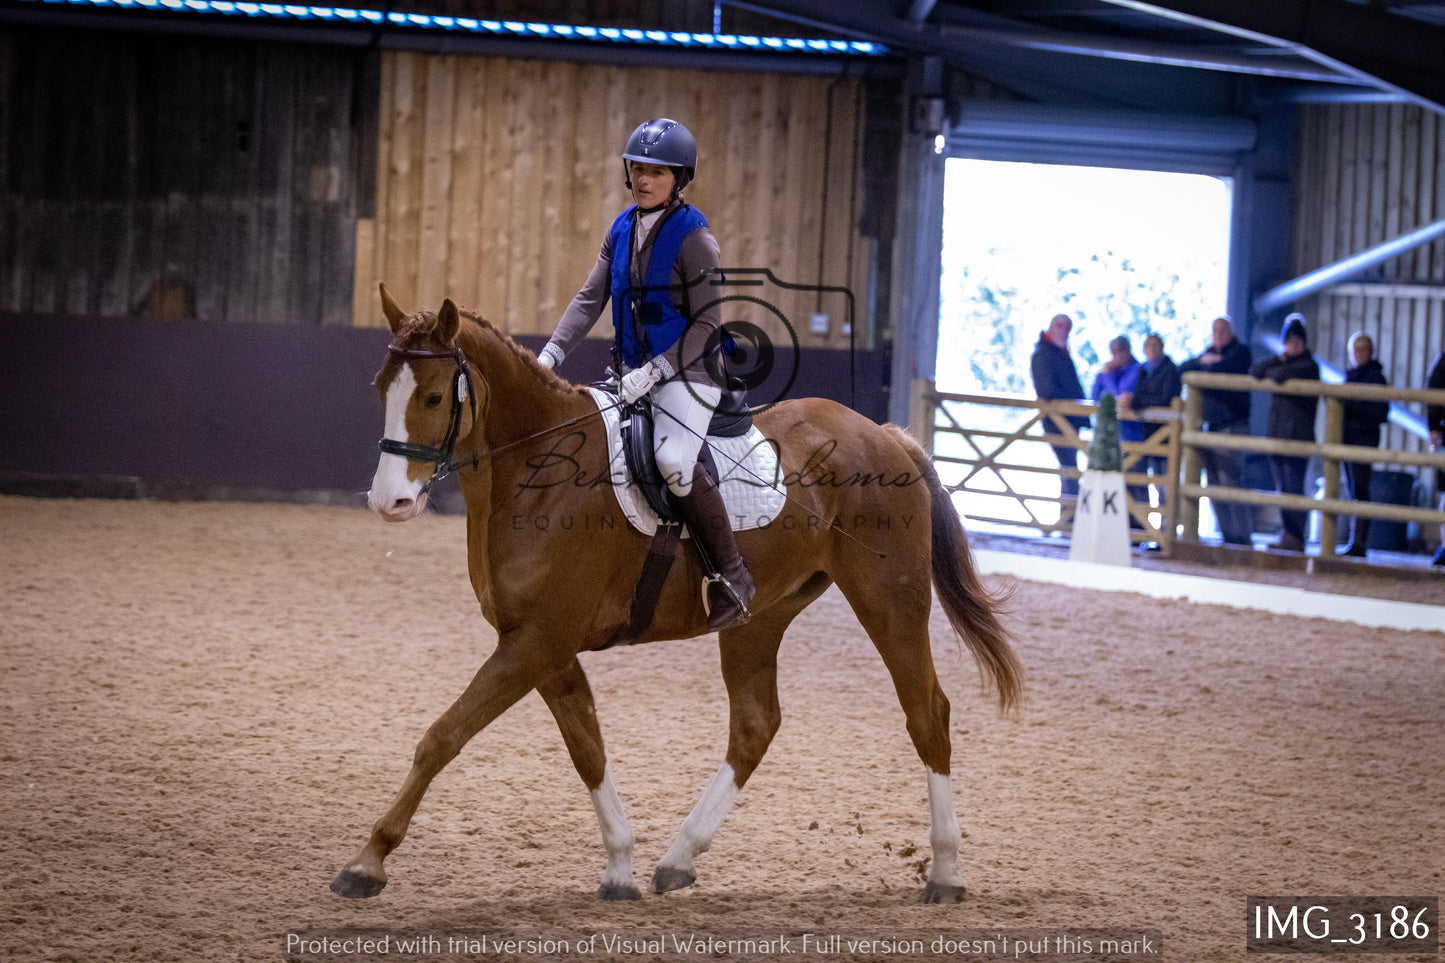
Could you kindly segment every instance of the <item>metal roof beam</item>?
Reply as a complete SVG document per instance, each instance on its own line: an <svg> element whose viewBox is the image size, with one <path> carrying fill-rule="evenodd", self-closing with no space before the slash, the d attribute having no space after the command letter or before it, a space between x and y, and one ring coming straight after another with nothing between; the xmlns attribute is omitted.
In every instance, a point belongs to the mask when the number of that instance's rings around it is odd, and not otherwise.
<svg viewBox="0 0 1445 963"><path fill-rule="evenodd" d="M1095 36L1063 32L1016 31L986 28L943 26L940 32L945 41L959 43L968 41L999 44L1026 49L1041 50L1161 65L1213 70L1287 79L1376 86L1372 83L1354 76L1312 66L1293 57L1252 55L1245 53L1214 52L1195 47L1107 36Z"/></svg>
<svg viewBox="0 0 1445 963"><path fill-rule="evenodd" d="M744 9L815 28L882 43L905 50L925 54L943 54L945 50L936 26L923 21L914 21L898 16L894 3L889 0L777 0L729 0L729 6Z"/></svg>
<svg viewBox="0 0 1445 963"><path fill-rule="evenodd" d="M1272 0L1268 3L1240 3L1235 0L1103 0L1111 4L1281 47L1322 65L1399 94L1432 111L1445 113L1445 73L1440 52L1445 49L1445 28L1343 0Z"/></svg>
<svg viewBox="0 0 1445 963"><path fill-rule="evenodd" d="M936 4L936 0L911 0L908 10L907 19L914 23L921 23L926 20Z"/></svg>
<svg viewBox="0 0 1445 963"><path fill-rule="evenodd" d="M1317 292L1334 283L1356 275L1366 269L1445 235L1445 220L1439 220L1315 270L1278 286L1255 298L1253 306L1258 315L1292 303Z"/></svg>
<svg viewBox="0 0 1445 963"><path fill-rule="evenodd" d="M1335 65L1309 66L1317 58L1204 50L1199 47L1112 36L1028 29L1024 24L997 16L968 11L976 25L925 22L896 14L897 7L886 0L849 0L833 3L816 0L743 0L733 5L801 24L883 43L901 51L943 56L966 64L980 44L1035 50L1192 69L1203 69L1305 81L1378 87L1378 81L1358 71ZM1257 43L1269 50L1279 50L1280 42L1272 38L1257 38ZM958 13L960 8L940 8L940 12Z"/></svg>

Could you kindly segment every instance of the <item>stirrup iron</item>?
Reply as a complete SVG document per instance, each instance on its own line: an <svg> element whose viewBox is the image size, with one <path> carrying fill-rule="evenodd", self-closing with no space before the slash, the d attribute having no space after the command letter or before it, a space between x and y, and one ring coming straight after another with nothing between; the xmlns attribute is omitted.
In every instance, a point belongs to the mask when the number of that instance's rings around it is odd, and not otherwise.
<svg viewBox="0 0 1445 963"><path fill-rule="evenodd" d="M737 590L721 573L704 574L701 584L702 603L705 615L710 619L712 614L708 590L713 583L719 583L737 605L740 611L738 618L727 627L738 627L750 621L752 616L750 609Z"/></svg>

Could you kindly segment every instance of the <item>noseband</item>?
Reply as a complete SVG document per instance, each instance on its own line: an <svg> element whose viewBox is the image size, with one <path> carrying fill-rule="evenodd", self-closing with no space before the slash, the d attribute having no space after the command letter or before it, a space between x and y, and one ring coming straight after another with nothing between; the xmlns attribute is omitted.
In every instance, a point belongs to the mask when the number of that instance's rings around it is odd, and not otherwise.
<svg viewBox="0 0 1445 963"><path fill-rule="evenodd" d="M454 459L455 448L460 432L463 400L469 404L474 426L476 421L476 401L470 385L470 368L459 347L441 351L405 349L389 343L388 350L392 356L404 360L451 359L456 368L449 425L442 447L436 448L382 438L378 443L382 452L414 460L434 463L434 472L421 489L425 494L431 486L462 466L469 465L476 469L480 461L480 455L458 461Z"/></svg>

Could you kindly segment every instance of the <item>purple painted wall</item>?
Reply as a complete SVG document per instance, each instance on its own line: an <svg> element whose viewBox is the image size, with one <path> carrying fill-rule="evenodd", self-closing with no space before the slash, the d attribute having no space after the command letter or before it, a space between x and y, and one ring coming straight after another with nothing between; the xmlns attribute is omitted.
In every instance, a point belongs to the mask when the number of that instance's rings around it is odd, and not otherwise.
<svg viewBox="0 0 1445 963"><path fill-rule="evenodd" d="M200 498L221 491L364 493L369 486L382 429L380 404L369 383L384 359L388 333L379 329L175 322L0 314L0 339L5 355L0 395L0 491L46 491L45 479L68 475L83 480L120 476L141 478L143 493ZM847 351L803 351L790 397L822 396L848 403L851 392L863 414L881 421L887 407L882 385L888 366L883 352L858 352L852 377ZM589 341L564 365L563 373L579 382L599 378L609 352L606 341ZM780 354L773 378L757 394L770 400L792 359ZM51 484L50 492L75 491L74 486ZM542 338L521 338L531 348L541 347Z"/></svg>

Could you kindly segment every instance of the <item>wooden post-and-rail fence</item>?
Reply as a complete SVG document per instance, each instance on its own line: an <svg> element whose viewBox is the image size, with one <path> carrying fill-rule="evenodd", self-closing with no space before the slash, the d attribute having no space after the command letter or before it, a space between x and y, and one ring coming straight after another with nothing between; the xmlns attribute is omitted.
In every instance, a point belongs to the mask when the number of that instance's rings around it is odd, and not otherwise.
<svg viewBox="0 0 1445 963"><path fill-rule="evenodd" d="M1044 533L1071 532L1075 497L1060 494L1059 482L1036 482L1049 476L1059 479L1083 477L1081 469L1060 467L1051 448L1071 448L1087 454L1089 439L1080 435L1069 418L1093 418L1098 406L1076 401L1037 401L1014 396L936 392L932 382L923 382L915 396L912 423L926 449L932 452L949 492L966 494L965 502L985 504L1000 497L1016 502L1014 517L964 506L962 516L976 520L1038 529ZM1172 546L1178 515L1177 486L1181 462L1181 404L1177 399L1174 407L1135 412L1120 408L1120 421L1140 420L1159 426L1144 442L1121 442L1126 486L1153 485L1161 498L1158 507L1126 497L1128 512L1138 527L1130 533L1134 542L1158 542L1166 552ZM1147 456L1163 457L1166 467L1163 475L1144 474L1142 460ZM961 479L949 485L954 464L963 468ZM1045 423L1058 430L1058 434L1044 434ZM1057 516L1045 506L1057 507Z"/></svg>
<svg viewBox="0 0 1445 963"><path fill-rule="evenodd" d="M1361 400L1445 405L1445 391L1303 381L1275 382L1243 376L1192 372L1184 376L1185 396L1168 409L1120 410L1120 420L1139 420L1159 426L1145 442L1121 442L1126 486L1151 486L1158 504L1140 503L1130 493L1127 509L1138 527L1130 534L1134 542L1157 542L1167 555L1176 540L1199 541L1200 498L1322 512L1321 554L1334 555L1339 515L1434 525L1445 523L1445 512L1425 508L1339 498L1340 463L1353 461L1445 469L1445 453L1411 452L1343 445L1343 402ZM1062 495L1056 481L1040 486L1038 479L1082 476L1080 469L1061 468L1050 449L1068 447L1087 453L1088 441L1070 424L1069 417L1094 417L1097 405L1070 401L1038 401L1007 395L941 393L925 380L915 392L912 425L926 448L932 452L949 492L964 495L963 518L1037 529L1044 533L1071 532L1074 498ZM1319 443L1204 432L1203 394L1208 388L1319 396L1325 400L1325 437ZM1205 484L1202 452L1207 448L1322 458L1325 487L1323 498ZM1164 458L1164 474L1144 474L1141 461L1146 455ZM998 508L998 498L1014 503L1010 514ZM1044 434L1045 421L1058 429L1058 434ZM974 506L994 504L992 512Z"/></svg>
<svg viewBox="0 0 1445 963"><path fill-rule="evenodd" d="M1190 372L1183 379L1186 389L1182 440L1184 455L1181 485L1181 538L1190 542L1198 539L1199 498L1321 512L1321 555L1335 555L1339 515L1434 525L1445 523L1445 513L1436 509L1340 499L1340 462L1364 462L1445 470L1445 453L1403 451L1342 444L1345 400L1398 402L1445 406L1445 390L1423 390L1359 384L1332 384L1309 380L1292 380L1282 383L1245 376ZM1318 443L1238 435L1208 433L1203 430L1203 394L1206 389L1240 390L1321 397L1325 405L1324 438ZM1322 458L1323 499L1307 496L1203 485L1203 448Z"/></svg>

